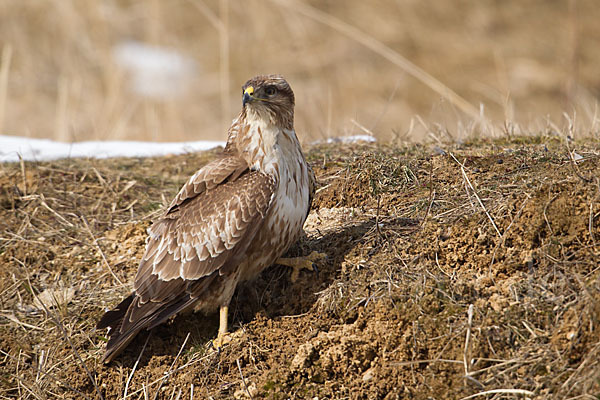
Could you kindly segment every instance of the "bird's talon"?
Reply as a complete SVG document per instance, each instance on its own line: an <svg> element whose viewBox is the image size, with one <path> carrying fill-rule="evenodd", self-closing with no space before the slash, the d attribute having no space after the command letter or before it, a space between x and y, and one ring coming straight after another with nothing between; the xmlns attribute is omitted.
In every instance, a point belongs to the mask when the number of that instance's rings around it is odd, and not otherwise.
<svg viewBox="0 0 600 400"><path fill-rule="evenodd" d="M213 349L220 353L224 346L230 343L232 339L230 334L228 333L219 333L217 337L213 340L211 341L211 345Z"/></svg>
<svg viewBox="0 0 600 400"><path fill-rule="evenodd" d="M304 269L310 270L317 273L319 272L316 263L321 261L325 259L326 255L313 250L309 255L304 257L286 258L281 258L276 261L276 263L282 265L291 267L293 270L290 279L293 283L298 279L300 271Z"/></svg>

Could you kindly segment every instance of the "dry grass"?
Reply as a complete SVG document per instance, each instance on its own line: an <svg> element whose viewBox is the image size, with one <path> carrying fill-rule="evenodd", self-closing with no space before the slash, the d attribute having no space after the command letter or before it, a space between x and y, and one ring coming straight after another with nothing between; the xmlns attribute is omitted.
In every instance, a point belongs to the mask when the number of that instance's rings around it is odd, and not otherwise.
<svg viewBox="0 0 600 400"><path fill-rule="evenodd" d="M598 230L600 183L594 172L600 160L597 143L582 151L587 155L574 167L566 145L544 137L539 144L502 142L491 146L472 144L451 151L456 154L428 158L415 148L366 150L341 159L348 171L358 170L321 200L322 204L371 209L370 218L385 215L361 237L360 244L345 256L340 277L318 295L318 311L341 313L346 318L357 308L382 301L391 303L386 312L403 314L397 329L412 323L409 343L397 342L386 351L403 352L398 361L390 361L392 366L412 368L409 393L425 398L427 393L433 397L472 398L479 396L516 395L539 398L594 398L600 393L598 317L597 311L600 304ZM454 377L464 379L464 386L449 379L448 369L437 364L464 364L461 375L456 369ZM410 169L412 179L397 179L402 175L389 172ZM364 193L385 181L384 191L372 190L370 196L364 197ZM420 230L414 228L423 215L426 219ZM334 167L327 170L339 179L339 170ZM376 305L367 319L376 319ZM590 160L582 172L575 170ZM370 215L363 212L357 219Z"/></svg>
<svg viewBox="0 0 600 400"><path fill-rule="evenodd" d="M49 164L25 163L1 166L0 183L2 190L2 234L0 238L0 255L3 265L12 265L16 269L4 269L0 297L3 321L10 321L16 329L12 338L5 337L8 326L3 323L1 345L3 372L2 397L45 398L56 390L65 390L76 398L101 398L102 394L90 369L98 368L94 359L102 340L93 329L98 312L129 290L132 274L125 274L123 267L138 258L143 242L123 239L127 252L121 253L119 259L114 259L115 244L109 240L111 230L118 233L123 227L128 235L135 231L143 232L143 227L164 204L155 201L174 193L192 171L211 157L211 152L184 158L180 157L167 164L153 160L122 160L116 164L64 160ZM69 364L82 373L95 393L82 393L64 372ZM17 387L6 392L7 381L14 381ZM30 330L40 335L35 339ZM10 373L9 365L17 368ZM25 341L20 341L20 335L25 335Z"/></svg>
<svg viewBox="0 0 600 400"><path fill-rule="evenodd" d="M239 107L238 88L249 77L257 73L280 72L289 78L298 95L297 126L305 141L346 134L363 133L364 129L385 140L396 137L422 140L438 134L436 125L454 137L539 133L555 123L561 130L565 124L562 114L576 115L576 130L580 136L598 132L597 93L600 83L596 67L600 62L596 44L600 41L599 12L594 0L503 2L464 0L450 3L435 1L404 2L388 0L339 2L310 2L294 0L208 1L203 0L145 1L42 0L34 2L12 1L0 3L0 35L3 39L0 72L0 133L68 140L103 139L185 140L200 139L224 139L226 129ZM195 60L197 73L180 97L151 100L130 91L131 77L114 62L114 46L130 39L175 49Z"/></svg>
<svg viewBox="0 0 600 400"><path fill-rule="evenodd" d="M272 267L254 284L239 291L231 307L234 341L220 354L210 351L209 339L216 335L216 318L197 316L181 318L136 341L114 365L105 368L100 361L105 336L93 328L103 309L118 302L128 291L144 246L145 228L186 178L213 155L209 153L152 159L84 160L5 164L0 169L1 272L0 279L0 398L187 398L193 392L198 398L348 396L352 398L378 398L411 395L417 398L513 398L517 396L564 399L597 394L600 389L599 283L600 191L597 173L600 163L597 142L569 142L550 136L446 146L444 155L440 149L417 146L323 146L309 150L309 158L322 182L307 229L309 235L293 252L325 251L330 259L319 267L320 275L302 274L297 284L290 284L287 271Z"/></svg>

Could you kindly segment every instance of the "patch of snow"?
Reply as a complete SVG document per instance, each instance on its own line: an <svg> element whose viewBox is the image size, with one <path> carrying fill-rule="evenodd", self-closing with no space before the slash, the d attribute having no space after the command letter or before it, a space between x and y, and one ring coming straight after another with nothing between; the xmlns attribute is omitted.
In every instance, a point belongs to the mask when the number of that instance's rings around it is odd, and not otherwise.
<svg viewBox="0 0 600 400"><path fill-rule="evenodd" d="M327 143L342 143L347 144L361 142L365 142L372 143L376 142L376 138L372 136L368 135L353 135L351 136L345 136L328 138L324 141L320 140L314 142L311 144L319 144L324 142Z"/></svg>
<svg viewBox="0 0 600 400"><path fill-rule="evenodd" d="M113 48L113 57L117 65L126 70L131 75L131 89L137 94L157 100L176 97L184 93L195 73L196 65L193 60L172 49L147 44L135 41L126 41L120 43Z"/></svg>
<svg viewBox="0 0 600 400"><path fill-rule="evenodd" d="M37 139L13 136L0 135L0 162L14 162L19 161L19 154L24 160L33 161L44 161L65 158L102 158L125 157L143 157L160 156L170 154L180 154L211 149L220 146L225 146L224 142L216 141L172 142L166 143L131 141L93 141L69 143L58 142L46 139Z"/></svg>

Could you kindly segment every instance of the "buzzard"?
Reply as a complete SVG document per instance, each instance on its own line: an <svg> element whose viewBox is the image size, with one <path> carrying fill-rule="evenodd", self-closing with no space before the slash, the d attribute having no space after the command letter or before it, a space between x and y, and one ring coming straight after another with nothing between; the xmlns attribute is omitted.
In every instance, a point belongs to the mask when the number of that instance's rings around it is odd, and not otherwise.
<svg viewBox="0 0 600 400"><path fill-rule="evenodd" d="M214 343L219 346L224 343L227 333L228 305L238 283L253 278L277 260L298 239L309 210L315 186L314 174L306 161L294 129L294 95L289 84L279 74L253 77L242 88L242 111L229 129L227 143L222 154L196 172L181 189L164 213L149 229L145 253L140 262L131 295L110 311L106 312L97 324L97 328L110 328L104 361L108 363L123 350L142 329L150 330L179 312L191 310L207 313L220 309L220 322L218 336ZM310 260L282 259L279 263L297 268L312 268Z"/></svg>

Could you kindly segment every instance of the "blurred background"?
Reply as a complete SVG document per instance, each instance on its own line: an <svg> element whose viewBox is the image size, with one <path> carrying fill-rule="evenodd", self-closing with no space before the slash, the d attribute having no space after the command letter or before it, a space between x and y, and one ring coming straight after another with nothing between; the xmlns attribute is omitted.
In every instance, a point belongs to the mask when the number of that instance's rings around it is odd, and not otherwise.
<svg viewBox="0 0 600 400"><path fill-rule="evenodd" d="M599 123L598 100L600 86L600 8L597 0L346 0L342 1L290 0L30 0L4 0L0 2L0 134L70 141L119 139L163 141L226 140L226 130L241 108L241 85L254 74L281 73L289 80L296 94L296 127L302 142L366 133L380 140L419 141L508 134L537 133L561 129L574 122L576 135L597 135Z"/></svg>

